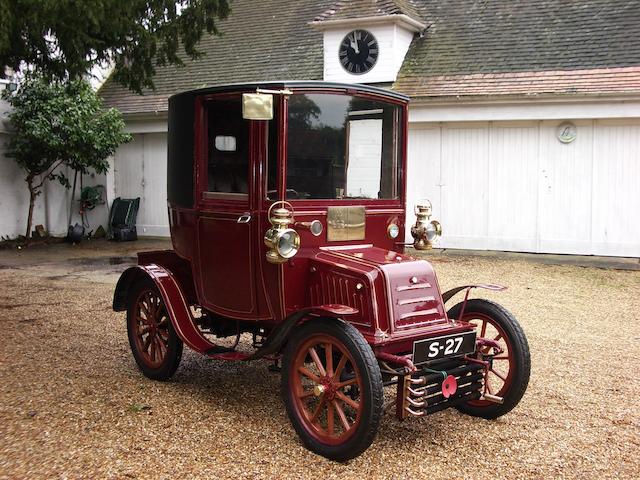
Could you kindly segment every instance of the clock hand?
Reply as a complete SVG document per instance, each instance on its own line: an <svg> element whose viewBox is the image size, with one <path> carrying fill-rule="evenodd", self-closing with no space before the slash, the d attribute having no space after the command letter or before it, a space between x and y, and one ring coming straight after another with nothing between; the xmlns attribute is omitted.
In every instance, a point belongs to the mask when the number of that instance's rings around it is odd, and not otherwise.
<svg viewBox="0 0 640 480"><path fill-rule="evenodd" d="M359 53L358 41L357 41L355 32L353 32L353 39L352 48L354 48L356 54L360 54Z"/></svg>

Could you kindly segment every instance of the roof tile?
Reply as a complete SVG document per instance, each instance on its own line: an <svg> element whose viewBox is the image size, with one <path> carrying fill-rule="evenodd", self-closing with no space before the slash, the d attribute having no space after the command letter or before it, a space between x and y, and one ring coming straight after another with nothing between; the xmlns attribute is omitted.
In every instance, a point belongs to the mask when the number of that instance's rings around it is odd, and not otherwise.
<svg viewBox="0 0 640 480"><path fill-rule="evenodd" d="M509 95L609 94L640 93L640 67L620 67L584 70L528 72L516 72L489 74L448 75L414 78L405 80L402 84L402 88L394 87L403 93L415 97L427 97L434 98Z"/></svg>
<svg viewBox="0 0 640 480"><path fill-rule="evenodd" d="M205 35L198 48L207 53L194 61L181 55L185 65L180 67L170 65L159 67L154 77L155 91L147 90L142 97L130 91L109 79L99 91L106 106L119 108L123 113L141 113L155 111L167 111L167 98L175 93L200 87L240 82L254 82L276 80L323 80L323 51L322 34L308 26L308 22L328 7L332 0L260 0L235 0L232 4L233 9L228 19L220 22L219 26L222 36Z"/></svg>
<svg viewBox="0 0 640 480"><path fill-rule="evenodd" d="M640 65L640 0L583 0L579 2L551 0L474 0L450 0L446 2L435 0L420 0L421 14L429 24L423 37L416 36L408 52L395 85L397 90L417 96L431 96L440 78L452 79L450 92L461 86L469 76L477 73L506 74L513 72L588 71L594 69L624 67ZM599 83L599 88L607 89L605 83ZM577 79L578 74L573 74L571 78Z"/></svg>
<svg viewBox="0 0 640 480"><path fill-rule="evenodd" d="M314 22L349 19L364 17L368 17L390 15L406 15L416 20L422 20L416 3L420 0L341 0L333 3L330 7L315 18Z"/></svg>
<svg viewBox="0 0 640 480"><path fill-rule="evenodd" d="M127 114L167 110L167 97L177 92L205 86L239 82L257 82L273 80L321 80L323 76L323 34L307 25L310 20L350 18L365 16L406 14L429 25L423 35L415 35L393 88L414 97L510 95L640 92L638 79L640 63L640 0L447 0L313 0L233 0L231 17L219 23L223 37L205 36L199 47L207 54L194 61L185 58L185 67L166 66L158 68L155 78L156 91L147 91L140 97L109 80L99 92L108 106L115 106Z"/></svg>

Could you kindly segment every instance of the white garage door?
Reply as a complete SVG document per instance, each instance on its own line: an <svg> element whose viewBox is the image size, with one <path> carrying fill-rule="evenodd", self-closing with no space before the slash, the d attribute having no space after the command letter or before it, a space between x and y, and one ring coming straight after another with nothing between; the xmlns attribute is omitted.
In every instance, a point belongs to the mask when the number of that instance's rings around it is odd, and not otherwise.
<svg viewBox="0 0 640 480"><path fill-rule="evenodd" d="M125 198L131 198L140 197L140 208L137 219L138 235L155 236L164 236L169 235L167 204L166 170L167 156L167 137L166 133L133 134L133 141L120 147L116 152L114 164L115 191L116 195Z"/></svg>
<svg viewBox="0 0 640 480"><path fill-rule="evenodd" d="M640 125L640 121L587 120L572 122L577 128L577 137L571 144L560 143L557 134L559 121L446 123L440 124L412 124L409 133L408 208L421 198L431 198L435 215L442 221L444 234L439 245L444 248L482 249L550 253L585 254L620 256L640 256Z"/></svg>

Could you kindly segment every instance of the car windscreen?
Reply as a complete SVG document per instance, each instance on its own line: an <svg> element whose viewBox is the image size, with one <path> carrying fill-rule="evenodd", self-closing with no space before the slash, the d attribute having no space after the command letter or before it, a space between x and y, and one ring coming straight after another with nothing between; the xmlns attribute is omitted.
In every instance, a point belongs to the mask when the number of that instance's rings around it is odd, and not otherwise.
<svg viewBox="0 0 640 480"><path fill-rule="evenodd" d="M295 94L290 97L288 111L286 199L398 199L400 190L399 153L402 108L397 105L361 97L335 94Z"/></svg>

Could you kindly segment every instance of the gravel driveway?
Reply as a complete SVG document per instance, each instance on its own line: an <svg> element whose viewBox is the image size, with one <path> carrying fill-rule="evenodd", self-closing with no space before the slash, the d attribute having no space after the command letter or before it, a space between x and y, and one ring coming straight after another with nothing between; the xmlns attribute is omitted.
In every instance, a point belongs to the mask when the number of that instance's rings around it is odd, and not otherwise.
<svg viewBox="0 0 640 480"><path fill-rule="evenodd" d="M162 383L146 380L138 371L129 352L123 314L111 312L112 291L119 271L125 268L116 257L92 259L92 252L73 260L44 262L30 251L18 261L8 261L11 252L0 255L0 323L4 337L0 353L0 478L432 478L640 478L640 383L636 367L640 353L640 272L536 264L510 259L432 256L443 290L468 281L498 282L511 286L504 294L481 294L501 302L519 318L527 334L532 352L532 374L528 391L516 410L494 422L467 417L453 410L401 423L387 415L371 448L348 464L336 464L309 452L301 445L287 418L279 394L279 375L268 371L266 362L229 363L207 360L185 350L181 366L172 382Z"/></svg>

